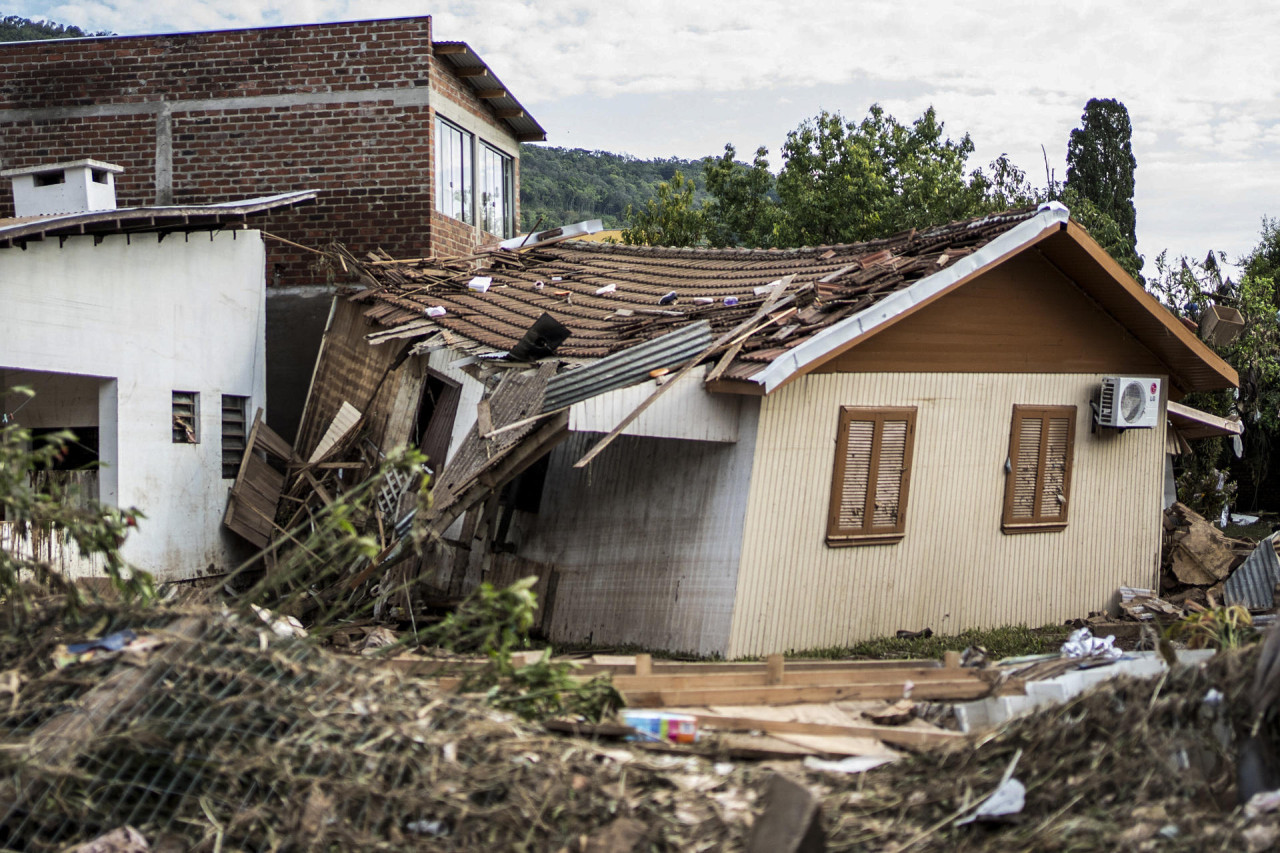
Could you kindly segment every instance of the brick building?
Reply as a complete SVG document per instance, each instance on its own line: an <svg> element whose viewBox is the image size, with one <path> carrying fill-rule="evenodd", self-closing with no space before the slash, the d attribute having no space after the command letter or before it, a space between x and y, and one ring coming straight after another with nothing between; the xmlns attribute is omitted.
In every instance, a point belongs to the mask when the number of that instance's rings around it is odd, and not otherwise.
<svg viewBox="0 0 1280 853"><path fill-rule="evenodd" d="M359 253L379 247L401 258L470 251L487 233L510 237L518 220L518 143L544 140L545 133L466 43L433 41L430 17L400 19L180 34L0 43L0 168L18 168L91 157L125 166L115 183L121 206L208 203L299 190L319 190L319 203L306 209L274 211L258 224L265 232L311 248L338 240ZM325 272L311 252L268 238L268 369L269 421L287 436L293 434L328 308ZM0 196L0 218L13 215L11 199Z"/></svg>

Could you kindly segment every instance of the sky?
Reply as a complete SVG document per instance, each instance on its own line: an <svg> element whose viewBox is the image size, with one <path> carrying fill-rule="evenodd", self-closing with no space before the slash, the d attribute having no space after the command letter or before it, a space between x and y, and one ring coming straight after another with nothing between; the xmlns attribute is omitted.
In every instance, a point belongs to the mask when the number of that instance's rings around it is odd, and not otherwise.
<svg viewBox="0 0 1280 853"><path fill-rule="evenodd" d="M1150 277L1159 252L1201 258L1213 248L1236 260L1256 244L1264 215L1280 217L1280 90L1280 3L1091 2L1060 4L1005 2L749 0L443 0L433 3L396 0L10 0L4 12L125 35L296 24L431 14L435 39L468 42L548 133L547 144L627 153L640 157L700 157L719 153L732 141L743 160L764 144L777 170L786 133L824 108L858 120L876 102L905 124L933 105L952 139L969 133L976 147L971 168L1006 153L1039 186L1048 171L1063 180L1067 140L1089 98L1116 98L1128 107L1134 130L1138 248Z"/></svg>

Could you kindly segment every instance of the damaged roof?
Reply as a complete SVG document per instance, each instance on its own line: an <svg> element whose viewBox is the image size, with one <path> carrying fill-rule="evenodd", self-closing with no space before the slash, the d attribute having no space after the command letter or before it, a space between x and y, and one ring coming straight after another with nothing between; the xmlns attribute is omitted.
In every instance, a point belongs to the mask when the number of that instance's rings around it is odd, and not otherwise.
<svg viewBox="0 0 1280 853"><path fill-rule="evenodd" d="M479 256L487 267L476 271L471 257L452 264L436 258L403 263L384 259L364 266L374 286L351 297L370 306L365 316L385 328L370 339L421 338L441 331L446 345L462 341L471 349L500 353L511 350L545 311L566 327L570 334L556 351L557 358L595 360L705 319L716 336L751 318L766 299L770 284L790 275L786 300L752 328L722 380L752 383L766 394L838 351L843 351L890 319L914 309L1015 253L1068 230L1068 210L1057 203L966 220L863 243L781 250L681 248L614 245L573 241L513 251L495 248ZM1117 267L1079 278L1078 285L1152 349L1190 389L1235 385L1235 372L1182 326L1175 317ZM1093 241L1071 222L1071 242ZM1095 266L1115 263L1103 254L1089 262Z"/></svg>
<svg viewBox="0 0 1280 853"><path fill-rule="evenodd" d="M88 234L103 235L122 233L211 230L226 228L243 228L248 216L276 209L314 201L318 191L308 190L242 200L196 205L136 207L4 219L0 219L0 248L23 247L30 241Z"/></svg>

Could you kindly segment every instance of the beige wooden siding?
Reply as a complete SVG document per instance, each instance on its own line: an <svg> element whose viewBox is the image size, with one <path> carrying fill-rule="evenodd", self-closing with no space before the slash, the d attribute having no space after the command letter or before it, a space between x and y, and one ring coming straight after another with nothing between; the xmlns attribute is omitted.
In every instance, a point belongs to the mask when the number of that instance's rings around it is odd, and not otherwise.
<svg viewBox="0 0 1280 853"><path fill-rule="evenodd" d="M841 645L906 629L953 633L968 628L1023 623L1036 626L1102 609L1120 584L1150 586L1157 567L1164 464L1164 428L1091 435L1089 402L1101 375L867 374L808 375L762 401L729 649L730 657ZM840 406L918 406L904 540L894 544L831 548L824 543L839 414ZM1013 405L1076 405L1077 415L1068 526L1064 531L1010 535L1000 532Z"/></svg>

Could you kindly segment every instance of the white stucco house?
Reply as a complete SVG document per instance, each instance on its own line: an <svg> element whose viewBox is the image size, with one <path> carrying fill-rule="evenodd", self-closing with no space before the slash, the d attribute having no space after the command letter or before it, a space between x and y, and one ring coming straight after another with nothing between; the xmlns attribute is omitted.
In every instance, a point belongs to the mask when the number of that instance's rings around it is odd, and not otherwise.
<svg viewBox="0 0 1280 853"><path fill-rule="evenodd" d="M20 385L35 389L36 396L0 395L0 419L30 428L38 439L45 431L70 428L80 440L62 462L88 493L109 505L140 508L145 517L122 549L126 561L164 581L220 574L235 564L244 545L220 525L250 421L265 401L265 253L262 233L246 226L252 214L312 201L316 193L308 191L211 205L115 208L114 180L121 168L90 159L0 172L12 180L17 216L0 222L0 392ZM56 541L38 538L0 518L0 547L39 549L72 576L94 574L94 569Z"/></svg>

